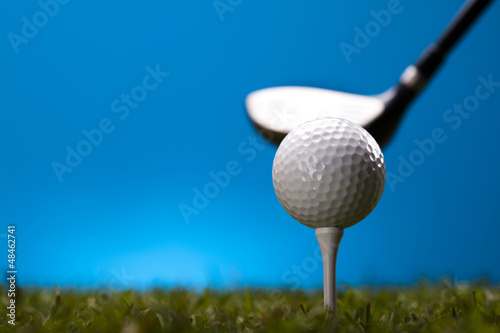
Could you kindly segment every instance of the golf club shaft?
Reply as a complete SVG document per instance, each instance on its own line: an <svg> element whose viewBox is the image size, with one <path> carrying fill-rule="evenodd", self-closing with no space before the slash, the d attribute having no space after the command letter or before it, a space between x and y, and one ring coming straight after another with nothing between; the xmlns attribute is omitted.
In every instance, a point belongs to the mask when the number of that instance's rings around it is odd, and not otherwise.
<svg viewBox="0 0 500 333"><path fill-rule="evenodd" d="M321 250L323 263L324 287L324 307L335 314L336 310L336 260L339 247L344 231L342 228L332 227L325 227L323 228L317 228L315 232Z"/></svg>
<svg viewBox="0 0 500 333"><path fill-rule="evenodd" d="M463 7L436 42L430 46L417 62L415 66L424 77L428 79L430 78L440 65L449 52L472 24L479 16L486 7L492 0L469 0Z"/></svg>
<svg viewBox="0 0 500 333"><path fill-rule="evenodd" d="M492 0L469 0L438 40L428 48L414 65L409 66L401 76L399 83L391 91L387 100L383 114L370 124L365 127L375 138L380 146L385 146L389 141L398 125L399 121L407 107L425 86L428 81L440 66L448 53L491 1Z"/></svg>

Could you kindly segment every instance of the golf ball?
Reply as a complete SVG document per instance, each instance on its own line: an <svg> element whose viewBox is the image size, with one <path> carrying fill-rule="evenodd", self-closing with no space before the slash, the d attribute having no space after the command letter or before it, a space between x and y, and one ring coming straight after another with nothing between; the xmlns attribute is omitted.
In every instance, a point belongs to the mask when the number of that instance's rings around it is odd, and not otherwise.
<svg viewBox="0 0 500 333"><path fill-rule="evenodd" d="M382 194L385 182L385 166L383 154L375 139L362 127L344 119L336 118L323 118L304 123L290 132L280 144L274 160L272 174L275 191L280 202L286 211L295 219L305 225L313 228L328 227L347 228L364 219L374 209Z"/></svg>

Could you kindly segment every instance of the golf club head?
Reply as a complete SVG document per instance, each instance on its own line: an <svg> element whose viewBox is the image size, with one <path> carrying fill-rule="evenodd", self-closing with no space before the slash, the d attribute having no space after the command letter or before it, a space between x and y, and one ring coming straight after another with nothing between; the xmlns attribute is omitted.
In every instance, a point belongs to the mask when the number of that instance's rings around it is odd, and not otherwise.
<svg viewBox="0 0 500 333"><path fill-rule="evenodd" d="M318 88L293 86L282 86L269 88L256 91L249 94L246 99L247 112L253 123L263 136L270 141L278 145L290 131L299 125L307 121L325 117L335 117L347 119L361 126L366 127L384 111L385 104L383 95L371 96L366 96Z"/></svg>

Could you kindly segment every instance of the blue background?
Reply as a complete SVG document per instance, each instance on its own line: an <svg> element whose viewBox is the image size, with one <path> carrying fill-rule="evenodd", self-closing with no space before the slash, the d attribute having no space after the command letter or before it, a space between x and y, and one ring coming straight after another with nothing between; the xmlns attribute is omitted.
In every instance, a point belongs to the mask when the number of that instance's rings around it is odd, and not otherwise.
<svg viewBox="0 0 500 333"><path fill-rule="evenodd" d="M314 254L317 247L314 231L293 220L280 206L272 186L271 169L276 147L259 140L252 149L249 141L257 137L243 106L245 96L253 90L276 85L308 85L365 94L378 94L394 84L402 72L441 33L463 1L401 1L402 9L348 64L338 45L343 42L353 44L355 25L362 28L373 19L369 12L387 8L388 0L354 2L245 0L219 17L211 1L108 1L86 0L60 5L59 11L15 52L8 37L10 32L20 35L24 17L31 19L42 7L35 1L2 1L0 5L0 182L0 247L7 257L6 238L7 225L16 224L18 280L23 285L146 287L153 285L203 287L269 286L310 288L322 285L322 269ZM384 150L388 171L397 174L401 156L406 159L417 148L413 140L429 138L433 129L442 128L448 137L404 182L387 186L377 209L364 221L345 231L338 259L338 282L352 284L410 284L424 276L435 280L446 274L458 280L472 280L484 276L500 282L499 163L500 88L492 94L455 130L442 119L445 111L474 93L480 75L500 82L500 4L495 2L467 34L417 101L411 106L391 145ZM115 127L71 173L65 173L60 183L51 163L65 163L67 145L74 149L84 137L81 131L96 129L103 118L109 118ZM186 223L179 209L180 204L192 205L195 190L211 182L209 173L222 171L231 160L237 161L241 172ZM122 121L110 104L142 83L149 66L171 73ZM292 272L294 266L302 267L299 273Z"/></svg>

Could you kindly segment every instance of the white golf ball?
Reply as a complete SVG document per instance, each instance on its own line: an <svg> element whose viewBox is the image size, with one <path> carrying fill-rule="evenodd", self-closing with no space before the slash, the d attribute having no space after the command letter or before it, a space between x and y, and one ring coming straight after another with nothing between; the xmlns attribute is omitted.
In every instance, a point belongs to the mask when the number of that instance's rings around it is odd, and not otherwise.
<svg viewBox="0 0 500 333"><path fill-rule="evenodd" d="M295 219L305 225L313 228L326 227L347 228L359 222L371 213L382 195L386 176L384 159L380 148L376 141L364 128L347 120L336 118L323 118L304 123L290 132L280 144L275 157L272 171L274 188L278 198L285 210Z"/></svg>

